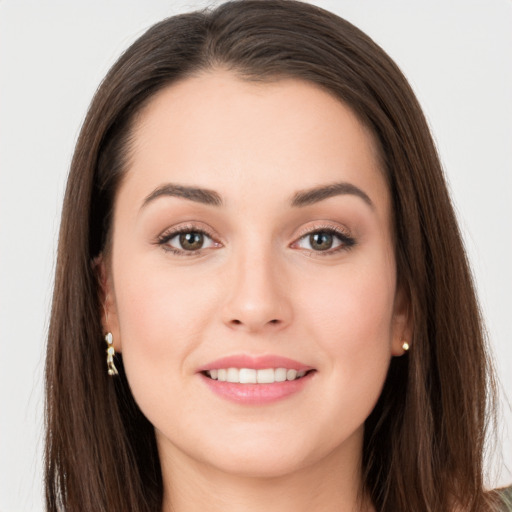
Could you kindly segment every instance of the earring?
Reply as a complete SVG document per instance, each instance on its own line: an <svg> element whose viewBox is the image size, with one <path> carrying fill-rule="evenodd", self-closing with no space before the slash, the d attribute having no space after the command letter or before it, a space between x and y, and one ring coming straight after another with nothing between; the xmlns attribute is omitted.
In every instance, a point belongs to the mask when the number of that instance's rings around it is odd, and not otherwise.
<svg viewBox="0 0 512 512"><path fill-rule="evenodd" d="M409 350L410 346L407 342L407 341L404 340L402 345L402 350L403 348L404 352L407 352Z"/></svg>
<svg viewBox="0 0 512 512"><path fill-rule="evenodd" d="M113 356L115 355L115 350L113 346L113 337L111 332L108 332L105 336L105 340L107 344L107 361L108 375L113 376L118 375L118 372L113 360Z"/></svg>

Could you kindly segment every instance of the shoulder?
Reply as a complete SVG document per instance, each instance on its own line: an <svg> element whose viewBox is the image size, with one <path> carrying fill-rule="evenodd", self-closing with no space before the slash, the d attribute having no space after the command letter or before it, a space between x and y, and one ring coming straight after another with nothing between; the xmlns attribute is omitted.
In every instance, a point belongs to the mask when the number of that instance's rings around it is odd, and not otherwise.
<svg viewBox="0 0 512 512"><path fill-rule="evenodd" d="M501 510L503 512L512 512L512 486L509 486L509 487L501 489L497 491L500 498L502 502L503 506Z"/></svg>

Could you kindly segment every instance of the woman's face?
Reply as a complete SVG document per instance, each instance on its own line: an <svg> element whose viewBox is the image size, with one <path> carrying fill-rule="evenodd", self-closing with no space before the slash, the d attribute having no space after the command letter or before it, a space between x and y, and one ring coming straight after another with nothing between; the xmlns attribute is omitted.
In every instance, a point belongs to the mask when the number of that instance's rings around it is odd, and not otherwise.
<svg viewBox="0 0 512 512"><path fill-rule="evenodd" d="M121 354L134 398L155 429L163 465L172 460L254 476L274 476L333 462L359 463L364 422L379 397L391 357L401 354L401 338L407 336L406 305L397 291L389 193L372 136L346 106L313 84L290 79L265 84L242 81L229 72L218 70L184 80L158 93L136 120L127 173L116 198L111 259L104 265L109 330L113 332L115 349Z"/></svg>

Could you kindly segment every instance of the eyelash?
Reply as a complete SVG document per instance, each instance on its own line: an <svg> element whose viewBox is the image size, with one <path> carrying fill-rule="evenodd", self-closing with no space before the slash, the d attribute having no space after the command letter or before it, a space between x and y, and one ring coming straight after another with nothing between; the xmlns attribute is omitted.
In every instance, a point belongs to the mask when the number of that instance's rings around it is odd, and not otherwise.
<svg viewBox="0 0 512 512"><path fill-rule="evenodd" d="M316 226L312 229L308 229L301 233L297 239L292 245L295 245L306 238L316 233L324 233L335 236L341 244L336 248L323 251L317 251L310 249L304 249L311 255L315 256L328 257L343 251L348 251L356 245L356 240L345 231L336 226L328 225L319 225L321 226Z"/></svg>
<svg viewBox="0 0 512 512"><path fill-rule="evenodd" d="M331 250L319 251L303 249L309 253L316 256L329 256L342 251L347 251L356 245L356 240L338 227L330 226L319 226L312 229L308 230L301 234L292 245L294 245L309 236L316 233L324 233L335 236L339 241L341 245ZM174 230L164 232L158 238L156 243L161 246L166 252L170 252L179 256L195 256L205 250L205 248L189 251L175 248L168 245L169 241L182 234L195 233L205 236L211 239L214 244L220 245L211 233L204 229L193 225L187 225Z"/></svg>
<svg viewBox="0 0 512 512"><path fill-rule="evenodd" d="M167 231L166 231L159 236L156 243L161 246L167 252L180 256L193 256L198 254L205 249L189 251L174 248L168 245L169 241L182 234L193 233L197 233L203 235L205 235L217 244L220 243L215 241L213 234L202 228L192 225L188 225Z"/></svg>

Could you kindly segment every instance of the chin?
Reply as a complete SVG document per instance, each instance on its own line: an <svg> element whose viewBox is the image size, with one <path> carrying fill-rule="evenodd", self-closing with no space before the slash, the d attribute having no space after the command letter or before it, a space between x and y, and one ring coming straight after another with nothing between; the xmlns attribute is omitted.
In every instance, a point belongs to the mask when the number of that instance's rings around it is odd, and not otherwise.
<svg viewBox="0 0 512 512"><path fill-rule="evenodd" d="M308 466L308 462L297 456L299 454L280 453L276 449L273 453L262 452L251 454L229 454L220 461L209 461L217 470L227 474L235 475L242 478L261 479L271 479L285 477L303 469Z"/></svg>
<svg viewBox="0 0 512 512"><path fill-rule="evenodd" d="M314 434L310 436L294 436L284 430L280 432L260 432L258 436L254 430L249 437L233 436L219 437L201 448L200 461L221 472L246 478L268 479L285 477L309 468L313 468L322 461L336 453L340 453L340 446L343 442L334 443L332 437L329 443L325 443L326 439Z"/></svg>

